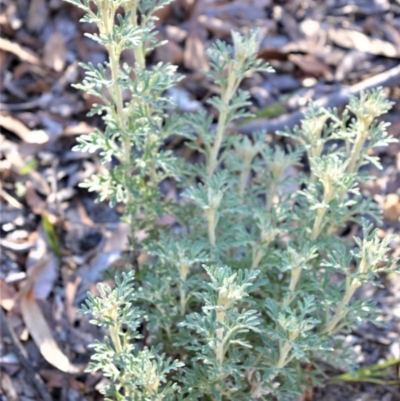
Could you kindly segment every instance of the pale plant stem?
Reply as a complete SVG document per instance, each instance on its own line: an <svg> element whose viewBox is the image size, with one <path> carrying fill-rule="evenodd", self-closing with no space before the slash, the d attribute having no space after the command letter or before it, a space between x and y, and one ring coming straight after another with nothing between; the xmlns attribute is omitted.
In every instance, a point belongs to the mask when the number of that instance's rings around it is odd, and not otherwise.
<svg viewBox="0 0 400 401"><path fill-rule="evenodd" d="M184 316L186 312L186 301L187 303L186 293L183 287L183 282L185 282L189 271L189 266L187 263L183 262L184 263L181 263L178 270L179 270L180 280L179 284L180 304L180 312L181 316Z"/></svg>
<svg viewBox="0 0 400 401"><path fill-rule="evenodd" d="M280 350L280 357L277 363L277 367L279 368L283 368L286 364L287 357L289 353L292 348L292 346L290 343L290 341L286 340L282 348Z"/></svg>
<svg viewBox="0 0 400 401"><path fill-rule="evenodd" d="M353 174L356 172L357 168L358 158L365 141L365 134L364 129L360 128L359 130L355 141L350 155L350 161L348 166L347 169L348 174ZM342 202L346 194L346 191L341 191L339 195L340 202L341 200Z"/></svg>
<svg viewBox="0 0 400 401"><path fill-rule="evenodd" d="M217 336L216 349L216 359L221 365L224 359L224 328L218 328L216 331ZM225 309L217 311L217 319L216 319L218 323L222 324L224 323L225 315ZM225 306L221 306L222 309Z"/></svg>
<svg viewBox="0 0 400 401"><path fill-rule="evenodd" d="M283 304L286 306L290 305L291 302L295 299L296 295L294 292L301 277L302 269L299 267L291 270L291 278L289 286L289 289L292 294L292 295L287 297L283 300Z"/></svg>
<svg viewBox="0 0 400 401"><path fill-rule="evenodd" d="M122 88L117 82L119 75L119 55L112 44L107 46L106 45L109 56L112 80L112 84L110 90L116 108L117 118L120 124L123 135L123 145L124 163L126 168L125 179L125 185L127 189L128 199L127 204L132 204L133 198L128 185L131 163L130 164L131 152L131 144L129 136L125 133L126 127L126 118L123 107L123 99ZM110 16L109 10L105 10L102 14L104 17L103 26L106 34L112 35L114 19L114 13ZM131 231L133 235L133 227ZM132 217L131 219L130 218L132 224Z"/></svg>
<svg viewBox="0 0 400 401"><path fill-rule="evenodd" d="M208 177L212 177L218 164L218 155L222 142L224 131L226 127L226 121L228 112L226 106L221 112L218 123L216 134L216 138L210 153L210 158L208 166Z"/></svg>
<svg viewBox="0 0 400 401"><path fill-rule="evenodd" d="M286 366L286 364L290 362L292 359L292 357L288 359L288 355L292 348L292 345L291 345L289 340L286 340L283 346L282 345L280 341L279 348L279 359L276 365L277 367L281 369ZM278 373L276 373L271 375L264 380L269 381L270 381L274 380Z"/></svg>
<svg viewBox="0 0 400 401"><path fill-rule="evenodd" d="M247 183L247 180L251 170L251 161L248 162L247 161L243 168L240 175L239 189L238 191L241 201L243 201L243 198Z"/></svg>
<svg viewBox="0 0 400 401"><path fill-rule="evenodd" d="M342 301L336 310L336 311L333 317L329 323L325 325L324 329L323 327L322 333L332 333L341 319L345 316L346 313L344 309L347 305L351 299L355 292L358 287L358 285L354 285L354 281L353 281L349 288L346 291L346 293Z"/></svg>
<svg viewBox="0 0 400 401"><path fill-rule="evenodd" d="M170 327L166 325L163 325L164 328L167 334L169 341L173 340L172 339ZM156 308L161 314L161 315L165 317L165 313L163 309L160 308L157 304L158 303L154 303L154 305Z"/></svg>
<svg viewBox="0 0 400 401"><path fill-rule="evenodd" d="M327 208L320 208L318 210L316 219L314 223L313 230L311 236L311 240L316 240L319 235L321 230L321 225ZM293 294L297 286L301 276L302 270L301 268L296 268L291 270L291 279L289 289ZM289 305L294 299L296 295L293 295L284 299L284 305Z"/></svg>
<svg viewBox="0 0 400 401"><path fill-rule="evenodd" d="M220 113L217 126L216 133L215 141L213 145L211 150L207 168L208 177L212 177L218 165L218 157L227 123L228 111L228 106L231 100L232 96L236 90L239 84L237 79L236 74L232 69L231 65L229 65L228 70L228 82L223 95L222 99L224 106Z"/></svg>
<svg viewBox="0 0 400 401"><path fill-rule="evenodd" d="M117 353L121 353L123 350L123 348L119 334L120 327L119 326L117 322L115 322L115 326L114 324L110 329L110 336L115 347L115 349ZM104 315L110 318L114 321L116 320L118 312L118 308L116 307L112 307L104 313Z"/></svg>
<svg viewBox="0 0 400 401"><path fill-rule="evenodd" d="M180 300L180 310L181 316L185 316L186 310L186 296L185 292L181 283L179 284Z"/></svg>
<svg viewBox="0 0 400 401"><path fill-rule="evenodd" d="M137 19L137 9L139 2L139 0L132 0L129 8L127 5L126 9L131 11L131 17L130 19L132 27L135 28L138 26ZM145 64L145 56L144 52L143 47L135 47L133 50L136 62L137 62L140 67L140 68L144 69L146 65Z"/></svg>
<svg viewBox="0 0 400 401"><path fill-rule="evenodd" d="M358 287L362 284L360 282L356 277L354 279L346 283L346 291L341 303L337 308L333 317L330 322L326 324L322 332L323 333L330 333L335 329L337 325L340 321L346 314L345 308L348 304L353 296ZM361 274L365 273L368 269L368 265L363 258L357 271Z"/></svg>
<svg viewBox="0 0 400 401"><path fill-rule="evenodd" d="M112 78L112 84L110 88L110 92L112 95L116 108L117 116L121 125L122 130L126 129L125 128L125 117L123 109L123 99L121 86L117 82L119 75L119 52L118 54L112 43L106 46L109 56L110 62L110 66ZM102 25L103 29L107 35L112 36L113 31L114 17L114 10L108 10L106 9L100 14L104 17Z"/></svg>
<svg viewBox="0 0 400 401"><path fill-rule="evenodd" d="M291 282L290 280L289 290L293 292L296 288L301 275L301 270L303 270L299 267L292 269Z"/></svg>
<svg viewBox="0 0 400 401"><path fill-rule="evenodd" d="M111 45L109 48L110 65L113 81L113 85L112 87L114 95L114 100L116 107L119 123L120 121L121 128L124 133L126 124L124 111L123 110L123 103L122 90L120 85L116 83L118 78L119 70L119 57L115 54L114 50ZM131 165L130 164L130 154L131 150L130 139L128 136L124 136L124 160L127 166Z"/></svg>
<svg viewBox="0 0 400 401"><path fill-rule="evenodd" d="M315 240L318 236L320 234L322 221L326 211L326 208L319 208L318 210L316 219L314 223L313 230L311 236L311 240Z"/></svg>
<svg viewBox="0 0 400 401"><path fill-rule="evenodd" d="M266 205L267 212L269 212L272 210L273 202L273 197L274 197L277 190L277 181L274 179L273 179L267 192Z"/></svg>
<svg viewBox="0 0 400 401"><path fill-rule="evenodd" d="M208 235L210 244L211 244L214 248L216 243L215 230L215 210L211 209L210 209L207 214L208 228Z"/></svg>
<svg viewBox="0 0 400 401"><path fill-rule="evenodd" d="M168 338L170 342L172 341L172 337L170 327L166 325L164 325L165 330L167 334Z"/></svg>
<svg viewBox="0 0 400 401"><path fill-rule="evenodd" d="M119 327L113 327L111 328L110 329L110 335L115 347L116 350L119 354L123 350L119 335Z"/></svg>
<svg viewBox="0 0 400 401"><path fill-rule="evenodd" d="M261 250L256 250L254 251L253 252L252 259L251 270L257 268L261 260L264 255L264 252Z"/></svg>
<svg viewBox="0 0 400 401"><path fill-rule="evenodd" d="M215 141L210 151L209 157L207 160L207 174L210 179L218 166L218 157L222 142L227 123L228 113L228 106L233 94L237 89L240 83L235 72L232 68L232 64L229 63L227 75L227 83L223 95L222 94L223 107L220 113L217 126ZM209 243L214 247L216 243L215 230L215 216L216 210L212 209L207 211L208 231Z"/></svg>
<svg viewBox="0 0 400 401"><path fill-rule="evenodd" d="M360 130L357 136L351 153L349 165L347 170L349 174L353 174L355 172L359 155L365 141L365 133Z"/></svg>
<svg viewBox="0 0 400 401"><path fill-rule="evenodd" d="M133 195L129 189L129 179L132 173L131 154L131 140L126 131L126 116L124 109L122 87L117 82L119 75L119 62L120 55L112 44L106 46L109 55L112 80L112 84L109 90L114 102L119 123L121 127L123 147L123 162L125 166L124 180L128 198L127 201L127 205L132 205L134 201ZM101 14L103 15L103 22L102 27L106 34L112 35L114 20L114 10L109 10L105 9ZM141 69L145 69L145 59L142 47L136 47L133 49L136 61ZM137 8L139 1L137 0L133 0L130 7L125 9L131 11L131 23L135 29L137 26ZM130 214L129 219L131 228L130 233L133 240L134 237L133 217Z"/></svg>
<svg viewBox="0 0 400 401"><path fill-rule="evenodd" d="M322 221L326 210L326 208L320 208L318 210L316 219L314 223L313 230L311 236L311 240L315 240L318 236L320 234ZM293 293L297 286L301 276L302 270L301 268L296 268L291 270L291 280L289 286L289 290ZM284 299L284 305L288 305L292 302L296 295L293 295L289 297Z"/></svg>

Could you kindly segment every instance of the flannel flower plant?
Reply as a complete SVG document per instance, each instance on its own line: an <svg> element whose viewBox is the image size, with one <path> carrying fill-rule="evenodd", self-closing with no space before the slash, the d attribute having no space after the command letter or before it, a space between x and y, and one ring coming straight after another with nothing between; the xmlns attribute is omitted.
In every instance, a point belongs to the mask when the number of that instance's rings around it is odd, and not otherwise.
<svg viewBox="0 0 400 401"><path fill-rule="evenodd" d="M368 221L379 216L377 208L359 193L359 183L369 179L365 167L371 163L379 167L379 160L369 154L372 148L393 142L386 132L388 124L376 120L392 106L379 89L352 98L341 116L336 110L321 109L312 104L300 125L293 130L277 133L297 144L294 148L271 145L265 140L266 134L260 131L250 137L232 134L236 120L248 116L249 92L240 89L241 81L251 72L273 73L273 69L257 58L257 32L232 33L232 46L217 40L208 51L211 69L205 74L221 91L207 101L219 114L216 123L203 109L188 115L180 115L166 94L182 78L171 64L146 65L146 54L160 45L155 29L155 13L171 0L67 0L85 11L84 21L97 25L99 34L87 35L107 48L109 60L101 66L85 65L85 80L76 87L103 100L90 113L102 115L106 128L78 138L77 151L99 152L107 172L82 184L113 204L121 202L126 205L125 219L131 224L132 264L116 280L113 288L101 284L99 297L89 296L83 311L108 332L103 342L96 342L89 370L102 372L110 381L101 391L111 400L199 400L203 401L292 400L312 382L318 385L324 364L353 366L351 353L344 347L340 333L347 331L363 320L374 318L374 308L368 300L354 298L355 291L366 282L378 284L377 273L392 268L387 256L390 238L380 239ZM184 137L185 145L202 155L204 163L192 164L179 158L164 145L171 136ZM350 223L362 224L363 234L352 243L337 234ZM166 180L177 183L178 199L167 201L160 187ZM311 173L288 178L287 170L299 167L306 156ZM121 64L121 54L129 48L136 56L134 65ZM157 217L172 215L177 223L169 228L157 224ZM149 254L148 261L140 265L134 260L141 251ZM139 244L134 235L137 230L146 230L147 238ZM303 369L308 362L313 369Z"/></svg>

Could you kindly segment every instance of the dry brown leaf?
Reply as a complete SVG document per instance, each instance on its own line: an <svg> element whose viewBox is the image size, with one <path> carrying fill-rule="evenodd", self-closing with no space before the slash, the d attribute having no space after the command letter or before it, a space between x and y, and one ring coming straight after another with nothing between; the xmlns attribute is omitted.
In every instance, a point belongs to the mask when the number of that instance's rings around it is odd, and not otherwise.
<svg viewBox="0 0 400 401"><path fill-rule="evenodd" d="M9 203L9 205L15 208L22 209L24 208L24 205L22 204L17 200L9 194L1 187L0 188L0 197L4 198L5 201Z"/></svg>
<svg viewBox="0 0 400 401"><path fill-rule="evenodd" d="M82 266L79 270L79 274L82 279L83 284L92 283L98 282L102 277L102 272L121 259L121 251L114 251L106 253L99 251L95 255L89 262L87 265Z"/></svg>
<svg viewBox="0 0 400 401"><path fill-rule="evenodd" d="M0 279L0 306L6 310L9 311L13 308L16 300L16 296L17 294L13 286L6 283L5 283L3 279Z"/></svg>
<svg viewBox="0 0 400 401"><path fill-rule="evenodd" d="M169 40L166 44L155 49L155 61L161 61L166 63L170 63L176 65L181 65L183 61L183 52L182 48L173 41Z"/></svg>
<svg viewBox="0 0 400 401"><path fill-rule="evenodd" d="M329 28L328 35L329 39L339 46L347 48L354 49L367 53L389 57L396 58L400 57L400 49L391 43L390 42L375 38L371 38L360 32L354 30Z"/></svg>
<svg viewBox="0 0 400 401"><path fill-rule="evenodd" d="M205 28L214 34L217 38L223 38L230 37L231 31L237 29L235 25L228 21L206 15L200 15L198 20Z"/></svg>
<svg viewBox="0 0 400 401"><path fill-rule="evenodd" d="M265 47L259 51L258 54L258 58L260 58L266 60L275 60L286 61L288 57L287 54L276 48L270 47Z"/></svg>
<svg viewBox="0 0 400 401"><path fill-rule="evenodd" d="M14 133L21 138L24 142L31 143L42 144L48 142L49 138L47 134L46 134L44 130L38 130L34 131L25 126L22 122L9 115L0 114L0 126L8 130L9 131Z"/></svg>
<svg viewBox="0 0 400 401"><path fill-rule="evenodd" d="M18 120L12 117L12 116L0 114L0 126L1 126L9 131L14 133L22 139L24 140L24 138L29 138L31 130Z"/></svg>
<svg viewBox="0 0 400 401"><path fill-rule="evenodd" d="M290 37L291 41L297 41L303 39L303 35L300 29L299 28L299 24L295 17L289 12L284 8L282 8L281 11L281 17L280 21L283 25L285 30L285 33Z"/></svg>
<svg viewBox="0 0 400 401"><path fill-rule="evenodd" d="M8 56L7 52L0 50L0 70L4 71L4 68L7 62L9 54Z"/></svg>
<svg viewBox="0 0 400 401"><path fill-rule="evenodd" d="M183 42L186 38L188 34L187 31L177 26L170 25L166 25L165 30L166 37L170 40L176 42L174 43L179 43Z"/></svg>
<svg viewBox="0 0 400 401"><path fill-rule="evenodd" d="M111 232L109 231L105 232L106 241L104 247L102 251L106 253L118 251L124 251L128 249L129 245L128 241L128 237L130 233L130 226L128 223L124 223L120 222L116 230Z"/></svg>
<svg viewBox="0 0 400 401"><path fill-rule="evenodd" d="M77 292L77 290L82 280L81 276L77 276L72 279L68 280L65 286L65 307L68 320L71 325L73 325L75 321L77 309L74 305L75 296Z"/></svg>
<svg viewBox="0 0 400 401"><path fill-rule="evenodd" d="M400 197L399 195L394 193L389 193L391 194L387 194L383 205L383 210L384 218L389 221L395 222L399 221L400 217Z"/></svg>
<svg viewBox="0 0 400 401"><path fill-rule="evenodd" d="M320 35L321 33L321 24L320 22L313 19L304 19L300 24L300 29L303 34L307 37L316 37Z"/></svg>
<svg viewBox="0 0 400 401"><path fill-rule="evenodd" d="M48 8L46 0L31 0L30 3L28 16L27 21L27 26L28 30L32 32L39 33L42 29L47 21L48 12Z"/></svg>
<svg viewBox="0 0 400 401"><path fill-rule="evenodd" d="M385 33L395 44L399 49L400 47L400 33L398 29L397 29L391 24L387 22L382 25L381 24L381 28Z"/></svg>
<svg viewBox="0 0 400 401"><path fill-rule="evenodd" d="M40 94L44 92L48 92L51 91L51 87L49 86L47 81L44 79L38 79L38 80L30 84L26 85L25 89L25 93L28 95L35 94Z"/></svg>
<svg viewBox="0 0 400 401"><path fill-rule="evenodd" d="M170 15L171 11L172 4L171 3L167 3L167 4L155 12L154 15L157 18L156 23L155 21L157 27L161 25L168 17Z"/></svg>
<svg viewBox="0 0 400 401"><path fill-rule="evenodd" d="M200 70L209 71L209 64L205 53L204 40L206 36L205 29L199 24L198 18L201 13L201 9L205 6L202 1L195 3L190 15L189 24L189 34L185 42L184 59L184 63L185 67L191 70Z"/></svg>
<svg viewBox="0 0 400 401"><path fill-rule="evenodd" d="M338 66L335 73L335 79L339 82L346 78L349 73L357 69L358 65L362 63L372 57L370 54L356 50L351 50L343 57Z"/></svg>
<svg viewBox="0 0 400 401"><path fill-rule="evenodd" d="M29 49L19 45L19 44L11 42L12 41L2 38L0 38L0 50L2 50L14 54L22 60L32 64L36 64L38 65L40 64L40 60L36 54L35 54Z"/></svg>
<svg viewBox="0 0 400 401"><path fill-rule="evenodd" d="M205 71L209 71L209 66L208 61L205 54L205 50L203 42L194 32L191 32L188 37L185 43L184 59L184 63L185 67L191 70L198 70L200 69Z"/></svg>
<svg viewBox="0 0 400 401"><path fill-rule="evenodd" d="M30 285L34 292L36 299L46 299L53 288L54 283L58 276L59 260L57 257L47 245L46 236L41 223L37 229L38 234L34 248L31 249L28 255L26 263L26 269L30 279ZM30 270L35 268L35 277L32 277ZM41 263L40 272L37 267Z"/></svg>
<svg viewBox="0 0 400 401"><path fill-rule="evenodd" d="M72 136L92 133L94 131L94 127L90 125L85 122L80 122L72 126L72 124L68 126L67 126L63 132L63 135L68 136Z"/></svg>
<svg viewBox="0 0 400 401"><path fill-rule="evenodd" d="M76 172L69 176L68 181L67 183L68 187L73 187L84 181L85 179L89 178L96 172L96 168L93 163L92 163L88 161L84 161L82 164L82 169Z"/></svg>
<svg viewBox="0 0 400 401"><path fill-rule="evenodd" d="M19 398L18 393L14 385L14 383L10 376L5 372L3 370L1 377L1 382L0 380L1 387L4 392L6 396L7 401L19 401Z"/></svg>
<svg viewBox="0 0 400 401"><path fill-rule="evenodd" d="M45 211L47 210L47 206L45 201L38 195L35 189L30 181L29 180L26 184L26 191L25 198L28 205L30 207L34 214L39 215L40 215Z"/></svg>
<svg viewBox="0 0 400 401"><path fill-rule="evenodd" d="M61 32L56 31L49 39L46 43L44 47L44 58L43 60L46 65L51 68L57 72L60 72L64 70L66 60L67 50L65 44L64 39Z"/></svg>
<svg viewBox="0 0 400 401"><path fill-rule="evenodd" d="M33 291L29 291L22 296L21 303L21 308L23 319L28 330L35 343L38 347L43 357L52 365L64 372L74 374L82 372L85 367L71 364L68 358L61 350L57 344L52 334L50 327L45 319L41 310L35 300Z"/></svg>
<svg viewBox="0 0 400 401"><path fill-rule="evenodd" d="M75 203L77 212L78 212L81 222L85 225L89 227L95 227L95 224L88 214L83 204L79 198L78 198Z"/></svg>
<svg viewBox="0 0 400 401"><path fill-rule="evenodd" d="M319 60L314 56L310 54L302 55L294 54L290 54L288 57L290 61L292 61L299 68L304 72L308 74L312 75L316 77L319 77L323 75L328 71L328 66L324 63Z"/></svg>

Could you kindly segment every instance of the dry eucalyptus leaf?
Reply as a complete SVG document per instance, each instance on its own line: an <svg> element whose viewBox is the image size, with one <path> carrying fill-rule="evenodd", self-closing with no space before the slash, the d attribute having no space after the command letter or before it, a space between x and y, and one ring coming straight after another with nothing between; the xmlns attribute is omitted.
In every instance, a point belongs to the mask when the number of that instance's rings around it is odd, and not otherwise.
<svg viewBox="0 0 400 401"><path fill-rule="evenodd" d="M327 65L321 61L311 54L304 55L290 54L288 57L294 64L304 72L312 75L318 77L324 75L329 69Z"/></svg>
<svg viewBox="0 0 400 401"><path fill-rule="evenodd" d="M383 205L383 209L384 217L385 219L390 221L395 222L399 221L400 215L400 197L399 195L394 193L389 193L391 194L387 194Z"/></svg>
<svg viewBox="0 0 400 401"><path fill-rule="evenodd" d="M14 307L16 296L16 292L14 288L11 284L7 284L3 279L0 279L0 306L3 308L8 311L12 309Z"/></svg>
<svg viewBox="0 0 400 401"><path fill-rule="evenodd" d="M71 374L81 373L85 367L71 364L68 358L61 350L55 340L48 324L44 317L42 312L35 300L35 297L33 291L28 291L23 296L21 300L21 308L23 319L28 330L35 343L38 347L43 357L52 365L62 371Z"/></svg>
<svg viewBox="0 0 400 401"><path fill-rule="evenodd" d="M361 52L357 50L352 50L347 53L341 61L336 70L335 75L336 80L341 81L346 78L349 73L357 69L360 64L365 61L372 57L369 53Z"/></svg>
<svg viewBox="0 0 400 401"><path fill-rule="evenodd" d="M35 214L40 215L47 209L47 205L46 203L38 194L30 181L29 180L26 184L26 190L25 199L28 205Z"/></svg>
<svg viewBox="0 0 400 401"><path fill-rule="evenodd" d="M28 30L32 32L39 33L47 22L48 12L48 8L46 0L31 0L29 10L27 22L27 26Z"/></svg>
<svg viewBox="0 0 400 401"><path fill-rule="evenodd" d="M52 35L46 43L44 49L44 62L47 66L51 68L57 72L60 72L64 70L66 60L67 50L65 44L64 39L61 33L57 31Z"/></svg>
<svg viewBox="0 0 400 401"><path fill-rule="evenodd" d="M205 5L202 1L194 4L194 6L191 12L189 23L189 34L185 42L184 59L184 66L189 69L197 71L200 70L209 71L209 64L206 56L204 43L206 36L206 31L200 24L198 19L201 12Z"/></svg>
<svg viewBox="0 0 400 401"><path fill-rule="evenodd" d="M400 49L399 49L391 43L377 38L371 38L360 32L354 30L329 28L328 33L329 39L339 46L347 48L354 49L367 53L389 57L397 58L400 57Z"/></svg>
<svg viewBox="0 0 400 401"><path fill-rule="evenodd" d="M205 54L205 50L203 42L196 34L190 33L187 39L185 44L184 59L184 63L185 67L191 70L200 70L209 71L209 66L208 61Z"/></svg>
<svg viewBox="0 0 400 401"><path fill-rule="evenodd" d="M9 131L14 133L21 138L24 142L28 143L32 143L41 144L48 142L49 137L44 130L34 130L36 131L31 130L20 121L17 119L9 115L0 114L0 126L8 130Z"/></svg>
<svg viewBox="0 0 400 401"><path fill-rule="evenodd" d="M39 65L40 61L36 54L34 54L31 50L16 43L15 43L3 38L0 38L0 50L1 50L14 54L22 60L32 64Z"/></svg>
<svg viewBox="0 0 400 401"><path fill-rule="evenodd" d="M59 264L59 259L48 246L45 233L41 223L37 231L39 232L34 246L29 253L26 263L27 274L31 276L30 269L32 269L43 261L39 274L36 274L31 283L36 299L46 299L52 290L54 283L58 276Z"/></svg>
<svg viewBox="0 0 400 401"><path fill-rule="evenodd" d="M103 252L107 253L117 251L124 251L129 249L128 237L130 233L130 224L126 223L120 222L116 230L114 231L107 231L105 234L106 240L104 245Z"/></svg>
<svg viewBox="0 0 400 401"><path fill-rule="evenodd" d="M161 61L165 63L170 63L176 65L181 65L183 61L183 52L182 48L173 41L169 40L166 44L155 49L155 61Z"/></svg>
<svg viewBox="0 0 400 401"><path fill-rule="evenodd" d="M208 30L214 34L217 38L223 38L230 37L231 31L236 30L236 27L231 22L227 21L217 18L205 15L201 15L199 18L199 22Z"/></svg>

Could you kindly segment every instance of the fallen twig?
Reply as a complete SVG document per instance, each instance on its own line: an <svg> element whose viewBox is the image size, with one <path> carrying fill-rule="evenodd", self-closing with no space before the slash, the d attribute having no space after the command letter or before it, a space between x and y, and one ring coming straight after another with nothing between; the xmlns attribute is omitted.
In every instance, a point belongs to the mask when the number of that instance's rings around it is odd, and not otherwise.
<svg viewBox="0 0 400 401"><path fill-rule="evenodd" d="M400 65L375 76L367 79L350 87L346 87L328 96L325 96L315 101L316 104L321 107L339 107L346 104L350 95L356 95L363 91L382 86L385 87L392 86L396 84L400 84ZM303 107L297 111L274 119L262 118L257 119L238 127L238 131L245 134L250 134L258 130L265 130L268 132L273 132L284 129L286 127L290 128L297 124L303 118L308 107Z"/></svg>

